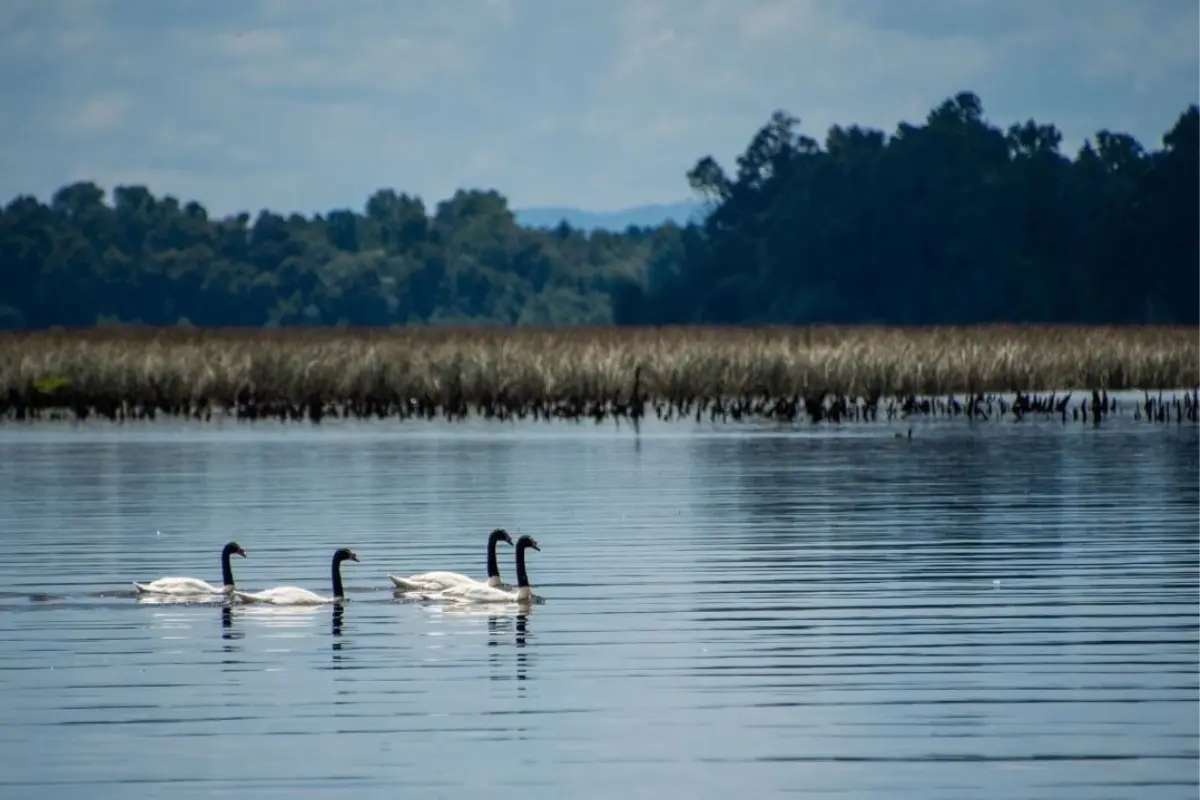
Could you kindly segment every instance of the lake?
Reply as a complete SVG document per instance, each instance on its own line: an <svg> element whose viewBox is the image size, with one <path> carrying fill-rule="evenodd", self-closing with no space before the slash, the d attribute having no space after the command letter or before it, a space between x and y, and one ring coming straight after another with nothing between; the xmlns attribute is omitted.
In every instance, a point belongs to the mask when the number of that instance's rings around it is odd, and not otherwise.
<svg viewBox="0 0 1200 800"><path fill-rule="evenodd" d="M628 427L559 424L91 424L0 427L0 684L0 796L7 798L238 797L458 798L493 791L522 798L803 797L822 798L1196 798L1198 794L1198 437L1195 425L1157 425L1117 416L1104 424L915 422L913 439L895 437L908 423L783 428L646 424L637 438ZM395 598L386 575L447 568L483 578L487 534L496 527L537 537L542 551L528 553L530 579L545 604L489 612ZM185 574L220 583L220 548L233 538L249 555L232 563L241 589L294 584L329 594L331 553L346 545L360 556L342 567L349 602L310 609L138 602L130 581ZM501 574L514 583L513 548L501 544Z"/></svg>

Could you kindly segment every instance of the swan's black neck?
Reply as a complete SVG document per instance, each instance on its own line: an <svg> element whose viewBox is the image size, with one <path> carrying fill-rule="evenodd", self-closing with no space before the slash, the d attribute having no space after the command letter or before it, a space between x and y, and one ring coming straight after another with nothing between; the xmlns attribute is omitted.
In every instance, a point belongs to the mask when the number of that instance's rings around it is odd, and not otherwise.
<svg viewBox="0 0 1200 800"><path fill-rule="evenodd" d="M342 580L340 572L340 567L342 559L337 556L333 558L331 570L332 572L332 584L333 596L339 598L344 597L344 592Z"/></svg>
<svg viewBox="0 0 1200 800"><path fill-rule="evenodd" d="M499 570L496 550L498 542L501 539L499 535L494 534L489 537L487 555L487 577L499 577Z"/></svg>
<svg viewBox="0 0 1200 800"><path fill-rule="evenodd" d="M528 545L524 542L519 542L517 546L516 561L517 587L528 587L529 583L525 563L525 553Z"/></svg>
<svg viewBox="0 0 1200 800"><path fill-rule="evenodd" d="M228 586L234 586L234 581L231 564L231 551L226 550L222 552L222 575L223 585Z"/></svg>

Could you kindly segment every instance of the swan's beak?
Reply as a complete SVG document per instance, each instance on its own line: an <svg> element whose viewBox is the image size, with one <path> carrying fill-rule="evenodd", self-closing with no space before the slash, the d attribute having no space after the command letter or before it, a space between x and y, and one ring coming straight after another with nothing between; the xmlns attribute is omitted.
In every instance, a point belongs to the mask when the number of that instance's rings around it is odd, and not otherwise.
<svg viewBox="0 0 1200 800"><path fill-rule="evenodd" d="M240 548L236 551L235 551L237 555L244 557L248 556L244 550Z"/></svg>
<svg viewBox="0 0 1200 800"><path fill-rule="evenodd" d="M540 547L536 541L530 541L530 546L534 549L539 551L540 553Z"/></svg>
<svg viewBox="0 0 1200 800"><path fill-rule="evenodd" d="M357 555L355 552L351 552L349 556L350 559L356 562L360 561L359 560Z"/></svg>

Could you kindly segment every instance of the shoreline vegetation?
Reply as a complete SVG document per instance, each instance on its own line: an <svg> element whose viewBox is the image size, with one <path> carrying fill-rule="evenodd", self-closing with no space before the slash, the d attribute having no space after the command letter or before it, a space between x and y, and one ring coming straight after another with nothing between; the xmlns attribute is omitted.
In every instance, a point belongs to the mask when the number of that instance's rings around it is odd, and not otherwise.
<svg viewBox="0 0 1200 800"><path fill-rule="evenodd" d="M1195 420L1200 372L1200 200L1194 183L1200 162L1200 106L1189 104L1151 150L1126 134L1100 129L1072 155L1061 152L1062 134L1054 125L1026 119L1001 128L985 120L981 98L964 90L892 132L835 124L820 141L801 132L801 121L782 111L770 115L728 172L711 157L699 158L685 180L705 200L703 220L616 232L522 227L498 190L463 189L429 209L422 198L380 187L359 210L344 208L310 216L261 211L216 218L199 203L124 185L107 192L88 180L60 188L47 203L22 195L0 210L0 420L170 417L304 420L382 418L689 419L839 422L937 415L1015 419L1037 414L1093 422L1115 412L1164 421ZM1143 403L1108 396L1130 389L1146 391Z"/></svg>
<svg viewBox="0 0 1200 800"><path fill-rule="evenodd" d="M1157 421L1196 422L1200 381L1200 340L1191 326L762 327L692 327L298 329L278 330L115 327L0 333L0 421L97 418L119 421L160 417L270 419L318 422L326 418L464 419L475 414L490 419L638 420L651 415L663 419L855 422L933 415L987 419L1047 415L1087 422L1118 412ZM1119 406L1107 393L1143 389L1146 401Z"/></svg>

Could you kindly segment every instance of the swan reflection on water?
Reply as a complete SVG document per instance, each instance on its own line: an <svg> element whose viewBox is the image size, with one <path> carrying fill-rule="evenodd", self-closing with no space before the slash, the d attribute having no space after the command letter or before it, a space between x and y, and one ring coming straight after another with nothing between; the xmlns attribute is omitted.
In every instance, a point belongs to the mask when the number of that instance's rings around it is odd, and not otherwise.
<svg viewBox="0 0 1200 800"><path fill-rule="evenodd" d="M233 611L229 605L223 605L221 608L222 639L229 640L239 640L244 638L245 632L233 628Z"/></svg>
<svg viewBox="0 0 1200 800"><path fill-rule="evenodd" d="M173 642L187 640L193 637L192 630L198 619L203 618L203 613L196 609L220 605L220 598L198 596L148 595L137 596L135 603L140 606L150 606L154 607L145 624L147 628L154 630L161 638L163 642ZM171 648L176 645L166 645Z"/></svg>
<svg viewBox="0 0 1200 800"><path fill-rule="evenodd" d="M247 619L258 619L269 625L291 626L308 623L315 619L317 615L327 607L322 605L281 605L232 603L232 607L236 616Z"/></svg>
<svg viewBox="0 0 1200 800"><path fill-rule="evenodd" d="M516 661L516 674L517 680L522 682L527 680L530 656L526 649L527 639L527 614L521 614L516 617L515 630L515 644L518 649Z"/></svg>
<svg viewBox="0 0 1200 800"><path fill-rule="evenodd" d="M250 622L258 623L268 629L266 637L274 639L299 639L310 635L312 627L327 606L280 606L265 604L249 604L231 603L232 615L243 623Z"/></svg>
<svg viewBox="0 0 1200 800"><path fill-rule="evenodd" d="M529 678L530 654L526 647L532 637L528 629L528 622L533 610L530 604L517 608L518 604L514 604L508 615L498 613L493 609L478 612L487 614L487 623L489 655L489 662L495 669L502 666L502 657L499 653L499 648L503 643L504 634L511 629L514 633L513 642L517 649L515 679L522 682ZM510 680L508 676L494 670L489 677L495 681Z"/></svg>
<svg viewBox="0 0 1200 800"><path fill-rule="evenodd" d="M222 650L224 656L221 660L222 665L229 667L241 666L243 661L235 656L241 654L243 648L239 641L245 637L245 632L234 627L233 621L234 615L232 609L227 603L221 606L221 637L223 641Z"/></svg>
<svg viewBox="0 0 1200 800"><path fill-rule="evenodd" d="M308 628L327 606L283 606L249 605L237 603L227 603L221 607L221 638L226 641L222 649L228 654L241 651L241 647L232 643L245 638L245 631L235 627L235 619L250 619L265 623L268 627L288 629ZM344 657L340 652L343 648L344 605L340 602L332 605L331 633L333 640L334 662L341 661ZM276 636L296 637L306 635L302 632L274 634ZM239 663L225 660L226 664Z"/></svg>
<svg viewBox="0 0 1200 800"><path fill-rule="evenodd" d="M331 622L332 652L333 665L335 669L340 669L344 660L349 660L343 652L344 640L343 642L344 603L334 603Z"/></svg>
<svg viewBox="0 0 1200 800"><path fill-rule="evenodd" d="M225 595L206 595L202 594L186 595L154 594L143 593L135 595L135 602L140 605L221 605L229 602Z"/></svg>

